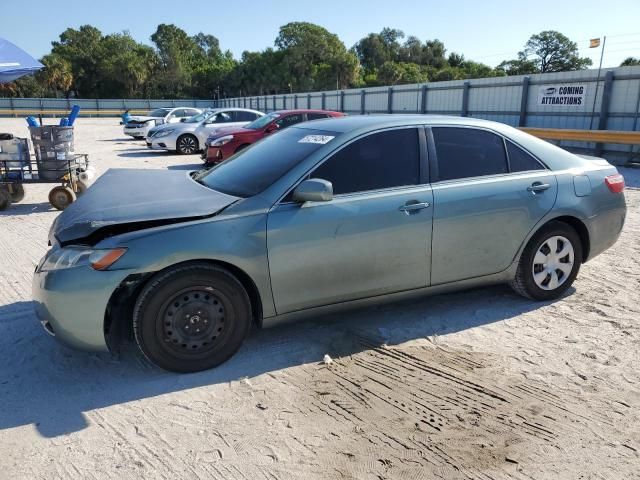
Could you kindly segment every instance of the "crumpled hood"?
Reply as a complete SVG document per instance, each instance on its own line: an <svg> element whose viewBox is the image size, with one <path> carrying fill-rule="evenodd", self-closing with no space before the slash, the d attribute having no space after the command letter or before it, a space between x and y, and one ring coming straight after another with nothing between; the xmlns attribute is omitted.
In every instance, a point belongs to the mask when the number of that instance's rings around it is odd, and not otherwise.
<svg viewBox="0 0 640 480"><path fill-rule="evenodd" d="M151 120L157 119L156 117L144 116L130 116L129 118L129 122L145 122Z"/></svg>
<svg viewBox="0 0 640 480"><path fill-rule="evenodd" d="M98 179L88 190L57 217L50 230L50 241L65 243L82 240L95 235L100 230L125 226L128 231L146 228L175 220L212 216L239 199L208 188L194 181L186 171L135 169L110 169Z"/></svg>

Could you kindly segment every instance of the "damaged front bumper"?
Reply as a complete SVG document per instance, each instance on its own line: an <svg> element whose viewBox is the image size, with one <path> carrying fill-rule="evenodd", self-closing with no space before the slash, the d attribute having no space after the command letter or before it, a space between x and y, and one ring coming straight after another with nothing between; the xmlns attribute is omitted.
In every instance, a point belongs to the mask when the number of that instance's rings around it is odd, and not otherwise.
<svg viewBox="0 0 640 480"><path fill-rule="evenodd" d="M46 331L64 343L76 349L91 351L107 351L108 347L105 335L105 315L109 301L114 291L131 272L130 270L96 271L87 265L58 270L48 271L36 271L33 278L32 289L36 314Z"/></svg>

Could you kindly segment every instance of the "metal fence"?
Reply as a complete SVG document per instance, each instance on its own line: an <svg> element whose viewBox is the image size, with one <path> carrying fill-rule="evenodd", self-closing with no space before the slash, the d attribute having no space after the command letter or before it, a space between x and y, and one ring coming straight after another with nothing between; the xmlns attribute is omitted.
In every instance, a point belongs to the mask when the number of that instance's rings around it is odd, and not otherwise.
<svg viewBox="0 0 640 480"><path fill-rule="evenodd" d="M337 110L350 114L397 113L421 113L466 116L497 121L517 127L529 127L637 131L640 127L639 117L640 99L640 66L618 68L602 71L598 80L598 71L594 70L466 80L359 89L233 98L216 101L216 106L231 106L253 108L267 112L281 109L304 108ZM638 146L563 141L560 146L579 152L603 155L617 164L639 158ZM540 100L541 90L557 84L583 86L580 105L542 104Z"/></svg>
<svg viewBox="0 0 640 480"><path fill-rule="evenodd" d="M0 116L51 115L56 116L67 115L73 105L80 105L82 116L114 116L122 114L125 110L129 110L133 113L143 113L155 108L172 107L183 107L212 108L215 104L214 100L192 99L179 99L175 100L159 99L89 99L39 98L0 98Z"/></svg>

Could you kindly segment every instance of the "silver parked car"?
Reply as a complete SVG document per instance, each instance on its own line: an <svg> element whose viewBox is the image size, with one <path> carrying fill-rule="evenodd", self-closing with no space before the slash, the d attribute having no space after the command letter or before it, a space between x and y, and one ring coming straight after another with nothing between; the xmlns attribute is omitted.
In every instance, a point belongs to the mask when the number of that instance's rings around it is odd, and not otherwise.
<svg viewBox="0 0 640 480"><path fill-rule="evenodd" d="M148 113L148 115L139 115L131 116L123 128L124 134L134 137L136 139L144 139L150 129L157 125L169 123L176 123L187 118L202 113L201 109L186 107L179 107L177 108L159 108Z"/></svg>
<svg viewBox="0 0 640 480"><path fill-rule="evenodd" d="M206 111L192 117L184 119L179 123L165 124L154 127L147 132L146 143L148 148L156 150L164 150L175 151L180 154L192 154L201 151L209 135L215 133L216 129L231 127L241 127L265 115L264 113L255 110L240 108L220 108Z"/></svg>
<svg viewBox="0 0 640 480"><path fill-rule="evenodd" d="M37 311L46 329L70 345L87 350L105 350L131 325L137 345L150 361L163 368L183 372L212 368L229 358L238 349L253 323L264 328L297 318L360 305L504 282L529 299L546 300L557 298L571 286L582 264L615 244L625 220L624 179L607 160L577 156L506 125L474 119L437 116L357 116L301 123L260 141L212 169L198 173L157 170L108 170L81 198L58 216L49 233L52 247L39 264L32 282Z"/></svg>

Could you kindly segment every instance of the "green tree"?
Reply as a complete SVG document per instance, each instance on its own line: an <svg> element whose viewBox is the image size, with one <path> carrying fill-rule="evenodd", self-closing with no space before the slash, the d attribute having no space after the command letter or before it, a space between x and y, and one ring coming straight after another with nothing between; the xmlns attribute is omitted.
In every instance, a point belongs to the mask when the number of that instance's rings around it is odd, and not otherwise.
<svg viewBox="0 0 640 480"><path fill-rule="evenodd" d="M428 74L424 68L414 63L400 62L385 62L378 72L377 77L377 83L384 85L409 84L412 83L422 83L429 80Z"/></svg>
<svg viewBox="0 0 640 480"><path fill-rule="evenodd" d="M622 62L620 66L636 66L640 65L640 58L628 57Z"/></svg>
<svg viewBox="0 0 640 480"><path fill-rule="evenodd" d="M101 31L90 25L83 25L77 30L70 28L66 29L60 36L59 41L52 42L52 49L51 53L67 61L71 66L73 81L71 89L78 97L91 98L97 98L101 77L99 73L99 69L102 53L101 42L103 37Z"/></svg>
<svg viewBox="0 0 640 480"><path fill-rule="evenodd" d="M527 63L532 61L539 73L557 72L566 72L574 70L581 70L587 68L592 63L590 58L580 57L577 44L561 33L554 30L546 30L530 37L522 51L518 53L517 63L513 63L517 70L525 70L531 65Z"/></svg>
<svg viewBox="0 0 640 480"><path fill-rule="evenodd" d="M525 75L530 74L539 73L539 68L534 60L529 60L525 58L510 60L506 60L500 63L495 69L504 72L504 74L512 76L513 75Z"/></svg>
<svg viewBox="0 0 640 480"><path fill-rule="evenodd" d="M72 63L67 59L57 54L52 53L43 57L41 61L45 68L36 74L36 78L45 86L53 91L58 98L58 92L62 91L63 95L68 96L71 89L74 83L73 70Z"/></svg>
<svg viewBox="0 0 640 480"><path fill-rule="evenodd" d="M382 66L385 62L398 60L402 46L398 40L404 38L404 34L401 30L389 28L385 28L379 33L371 33L357 42L354 46L352 50L357 56L362 66L368 73L373 72ZM411 37L411 43L418 39Z"/></svg>
<svg viewBox="0 0 640 480"><path fill-rule="evenodd" d="M276 47L283 52L282 62L288 73L285 83L297 91L301 91L317 89L343 88L351 84L357 76L358 66L357 58L347 50L338 36L317 25L306 22L294 22L282 26L275 41Z"/></svg>

